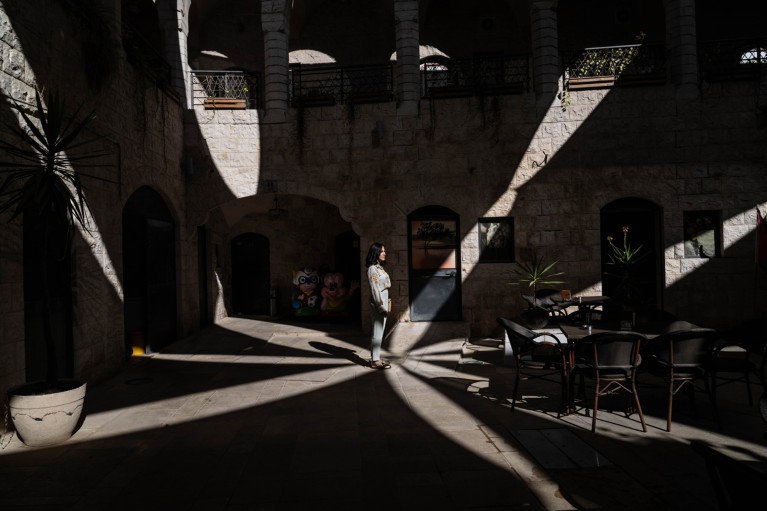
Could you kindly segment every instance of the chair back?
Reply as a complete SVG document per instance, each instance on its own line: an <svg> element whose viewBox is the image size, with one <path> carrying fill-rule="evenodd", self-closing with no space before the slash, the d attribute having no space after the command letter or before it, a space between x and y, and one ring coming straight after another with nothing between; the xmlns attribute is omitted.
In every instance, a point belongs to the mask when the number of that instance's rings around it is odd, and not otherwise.
<svg viewBox="0 0 767 511"><path fill-rule="evenodd" d="M535 295L536 299L534 305L533 294L523 294L522 297L528 304L529 308L540 308L548 310L556 310L561 308L561 304L554 300L562 301L562 296L561 291L554 289L544 288L536 290Z"/></svg>
<svg viewBox="0 0 767 511"><path fill-rule="evenodd" d="M674 368L687 368L702 367L707 364L713 351L714 343L718 335L716 330L707 328L690 328L690 329L670 331L655 338L652 342L655 347L654 354L657 360Z"/></svg>
<svg viewBox="0 0 767 511"><path fill-rule="evenodd" d="M514 354L519 354L524 351L526 345L531 342L540 335L533 331L528 329L517 323L506 318L498 317L497 321L504 329Z"/></svg>
<svg viewBox="0 0 767 511"><path fill-rule="evenodd" d="M754 318L744 321L727 330L722 333L723 340L726 344L738 346L752 353L763 355L767 350L767 318Z"/></svg>
<svg viewBox="0 0 767 511"><path fill-rule="evenodd" d="M588 364L592 365L601 375L616 374L628 375L630 371L637 368L640 362L639 352L641 343L645 338L642 334L634 332L604 332L590 335L577 342L576 356L583 359Z"/></svg>

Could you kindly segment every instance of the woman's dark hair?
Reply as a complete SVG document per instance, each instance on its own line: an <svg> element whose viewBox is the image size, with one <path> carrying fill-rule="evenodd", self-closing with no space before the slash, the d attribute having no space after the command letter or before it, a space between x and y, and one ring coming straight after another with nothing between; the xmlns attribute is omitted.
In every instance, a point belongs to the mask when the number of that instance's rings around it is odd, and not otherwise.
<svg viewBox="0 0 767 511"><path fill-rule="evenodd" d="M369 267L378 263L378 259L384 246L383 244L378 242L373 242L370 247L365 260L366 267Z"/></svg>

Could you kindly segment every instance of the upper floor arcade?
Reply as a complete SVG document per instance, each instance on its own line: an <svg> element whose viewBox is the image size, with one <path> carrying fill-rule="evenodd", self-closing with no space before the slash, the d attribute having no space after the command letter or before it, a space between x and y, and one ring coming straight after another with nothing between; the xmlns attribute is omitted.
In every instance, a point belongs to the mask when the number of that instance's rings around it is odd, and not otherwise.
<svg viewBox="0 0 767 511"><path fill-rule="evenodd" d="M761 78L767 63L767 39L757 17L746 14L759 8L755 0L737 0L724 4L710 0L591 0L587 2L571 0L488 0L483 2L395 0L356 1L348 0L307 0L264 2L192 0L178 23L186 37L179 37L179 54L188 57L176 64L183 81L178 83L190 107L258 108L273 111L302 106L395 101L402 112L414 109L419 100L449 97L533 93L546 102L569 91L596 88L671 84L688 95L699 94L701 84L723 80Z"/></svg>

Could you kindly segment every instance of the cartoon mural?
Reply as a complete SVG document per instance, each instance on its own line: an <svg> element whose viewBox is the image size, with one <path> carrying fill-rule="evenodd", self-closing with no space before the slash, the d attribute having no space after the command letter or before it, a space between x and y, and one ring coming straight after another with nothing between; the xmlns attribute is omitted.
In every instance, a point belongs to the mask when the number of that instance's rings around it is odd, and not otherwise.
<svg viewBox="0 0 767 511"><path fill-rule="evenodd" d="M318 316L320 312L320 296L318 291L318 287L320 282L320 275L318 271L312 267L307 267L293 272L293 283L295 287L292 303L293 312L296 317L305 317Z"/></svg>
<svg viewBox="0 0 767 511"><path fill-rule="evenodd" d="M355 291L359 286L358 282L352 281L348 288L344 287L344 277L342 273L338 272L330 272L325 275L323 280L324 286L321 291L322 299L320 309L323 317L347 317L350 312L350 301Z"/></svg>

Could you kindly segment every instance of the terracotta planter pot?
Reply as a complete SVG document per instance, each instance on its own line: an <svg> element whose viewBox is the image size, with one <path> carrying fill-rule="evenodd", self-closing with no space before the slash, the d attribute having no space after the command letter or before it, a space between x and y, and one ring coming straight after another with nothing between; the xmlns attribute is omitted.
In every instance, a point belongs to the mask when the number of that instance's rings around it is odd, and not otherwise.
<svg viewBox="0 0 767 511"><path fill-rule="evenodd" d="M63 380L59 382L62 390L55 392L41 393L45 386L45 382L38 382L20 385L8 390L8 408L13 425L22 442L30 446L48 446L58 444L70 438L78 424L83 408L86 390L86 383L73 380Z"/></svg>

